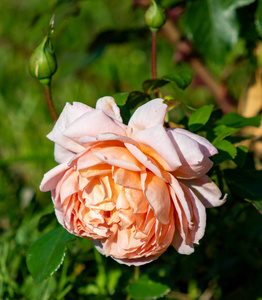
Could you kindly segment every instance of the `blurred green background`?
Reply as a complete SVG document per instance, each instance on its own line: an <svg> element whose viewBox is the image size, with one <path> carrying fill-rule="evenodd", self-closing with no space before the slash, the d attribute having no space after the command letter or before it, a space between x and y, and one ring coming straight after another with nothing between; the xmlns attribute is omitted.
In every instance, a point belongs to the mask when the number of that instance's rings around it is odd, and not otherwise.
<svg viewBox="0 0 262 300"><path fill-rule="evenodd" d="M40 236L57 226L49 193L40 193L39 187L43 174L56 165L53 158L53 143L46 139L54 124L46 106L43 88L28 72L28 61L31 54L41 41L47 29L50 18L55 14L55 30L53 41L58 63L58 70L52 81L53 98L57 111L61 112L66 102L80 101L93 107L99 97L116 93L141 89L142 82L151 77L150 62L151 45L150 32L145 27L143 17L147 1L91 0L50 0L46 1L32 0L1 0L0 5L0 287L0 299L125 299L127 285L133 277L134 268L120 265L109 258L104 258L94 251L90 241L78 239L69 244L64 264L58 272L39 285L35 285L26 267L25 258L28 247ZM166 298L179 299L248 299L262 299L261 215L251 204L237 198L229 197L228 203L221 208L209 210L207 232L200 245L192 256L183 256L170 249L159 260L141 268L141 273L149 275L152 279L169 285L172 291ZM171 31L161 33L158 42L158 74L163 75L185 70L192 72L194 79L190 87L184 92L175 87L169 87L163 90L163 94L173 94L176 100L195 107L211 103L223 108L225 98L231 110L236 112L240 97L258 65L253 52L260 38L254 26L255 15L260 6L259 1L241 1L230 1L237 4L229 24L237 24L239 38L222 49L223 57L216 56L216 61L210 60L212 48L208 53L196 44L191 57L178 49L187 44L191 52L190 36L193 42L205 44L208 37L200 31L199 36L187 29L186 21L192 19L190 1L162 1L168 12L170 22L175 24L181 38L175 49L170 39L175 33ZM194 61L201 63L209 73L209 83L205 81ZM179 122L186 113L181 106L173 114L174 122ZM205 6L209 1L194 1L203 7L196 14L196 18L205 17ZM218 1L214 1L217 11L222 10ZM48 223L41 217L49 213ZM221 100L216 93L222 92L226 89L226 94L222 93ZM186 11L186 17L177 18ZM190 24L191 28L197 28L197 24ZM217 38L214 30L212 40ZM212 89L213 82L217 85Z"/></svg>

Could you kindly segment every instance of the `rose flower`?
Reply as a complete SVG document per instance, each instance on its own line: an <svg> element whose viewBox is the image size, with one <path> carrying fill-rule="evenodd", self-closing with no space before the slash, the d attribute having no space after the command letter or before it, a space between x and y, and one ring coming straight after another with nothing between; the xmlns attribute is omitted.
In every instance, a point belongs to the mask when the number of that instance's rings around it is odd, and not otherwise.
<svg viewBox="0 0 262 300"><path fill-rule="evenodd" d="M194 251L194 247L204 235L206 220L205 208L218 206L224 203L226 199L220 200L221 192L206 174L213 165L209 157L217 153L216 148L204 138L181 128L163 128L167 108L162 99L151 100L136 110L127 125L123 124L119 109L111 96L98 99L95 109L77 102L66 105L48 138L55 143L55 160L60 164L45 174L40 187L42 191L51 191L56 215L60 224L71 233L78 236L91 239L99 252L127 265L141 265L156 259L172 244L180 254L189 254Z"/></svg>

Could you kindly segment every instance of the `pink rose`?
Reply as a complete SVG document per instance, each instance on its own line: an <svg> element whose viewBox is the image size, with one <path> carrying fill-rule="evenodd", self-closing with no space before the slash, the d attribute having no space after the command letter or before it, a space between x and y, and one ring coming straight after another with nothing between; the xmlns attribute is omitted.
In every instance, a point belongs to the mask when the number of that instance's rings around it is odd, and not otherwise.
<svg viewBox="0 0 262 300"><path fill-rule="evenodd" d="M92 239L97 250L106 256L110 256L119 262L131 265L139 265L147 263L157 258L172 244L179 253L188 254L194 252L194 247L204 235L206 220L205 208L218 206L224 203L226 199L220 200L221 192L206 174L213 165L209 157L217 153L216 148L204 138L180 128L165 129L163 125L167 108L162 99L153 99L136 110L127 125L123 124L118 107L112 97L105 97L98 100L95 109L77 102L66 105L48 138L55 142L55 159L60 164L45 174L40 187L42 191L51 191L57 219L66 230L75 235Z"/></svg>

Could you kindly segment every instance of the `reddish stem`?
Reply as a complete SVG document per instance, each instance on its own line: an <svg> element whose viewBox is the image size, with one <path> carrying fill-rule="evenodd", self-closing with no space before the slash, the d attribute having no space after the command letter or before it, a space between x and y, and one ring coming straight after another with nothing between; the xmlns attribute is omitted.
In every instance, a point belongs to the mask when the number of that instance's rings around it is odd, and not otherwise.
<svg viewBox="0 0 262 300"><path fill-rule="evenodd" d="M57 121L58 117L53 104L51 92L51 85L44 87L45 91L45 95L48 108L52 117L55 122Z"/></svg>
<svg viewBox="0 0 262 300"><path fill-rule="evenodd" d="M156 66L157 62L157 55L156 38L156 32L152 31L152 45L151 60L152 76L152 78L156 78L157 76Z"/></svg>

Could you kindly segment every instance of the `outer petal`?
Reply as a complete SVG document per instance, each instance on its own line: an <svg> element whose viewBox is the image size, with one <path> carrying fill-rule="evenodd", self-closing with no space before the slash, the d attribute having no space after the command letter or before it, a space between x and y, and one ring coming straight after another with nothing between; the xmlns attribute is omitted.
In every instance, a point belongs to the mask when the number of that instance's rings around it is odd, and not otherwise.
<svg viewBox="0 0 262 300"><path fill-rule="evenodd" d="M180 184L183 189L186 196L191 203L193 208L194 220L194 227L192 231L191 232L191 237L192 243L197 244L198 244L199 241L204 235L206 224L206 211L205 207L201 201L199 200L197 196L192 189L188 188L187 186L182 183L180 183Z"/></svg>
<svg viewBox="0 0 262 300"><path fill-rule="evenodd" d="M64 135L73 140L78 141L78 139L84 136L89 136L94 137L102 133L112 133L125 136L125 131L119 126L108 116L101 110L94 110L85 114L84 114L76 120L64 131Z"/></svg>
<svg viewBox="0 0 262 300"><path fill-rule="evenodd" d="M88 112L93 110L94 109L90 107L81 103L75 102L74 101L73 105L67 103L65 107L59 117L53 129L47 136L50 140L56 143L62 147L72 152L77 153L83 150L83 147L77 143L66 137L65 137L63 133L66 129L68 127L77 119L82 115Z"/></svg>
<svg viewBox="0 0 262 300"><path fill-rule="evenodd" d="M144 130L135 131L131 138L135 139L135 140L140 143L140 147L144 153L146 153L155 159L165 170L169 171L173 171L177 169L181 166L181 162L177 152L173 144L162 125L158 125ZM150 147L144 147L144 145L148 146Z"/></svg>
<svg viewBox="0 0 262 300"><path fill-rule="evenodd" d="M69 167L66 162L55 167L45 174L43 179L40 185L40 190L44 192L48 191L53 190L55 189L57 184L64 174L69 168Z"/></svg>
<svg viewBox="0 0 262 300"><path fill-rule="evenodd" d="M220 206L225 203L226 199L226 195L221 199L222 194L221 192L214 182L206 175L205 175L200 178L198 178L191 180L179 180L182 182L193 190L204 205L206 207L215 207Z"/></svg>
<svg viewBox="0 0 262 300"><path fill-rule="evenodd" d="M62 163L70 161L75 155L75 153L68 150L64 148L57 144L55 144L54 151L55 162Z"/></svg>
<svg viewBox="0 0 262 300"><path fill-rule="evenodd" d="M103 97L97 100L96 107L96 109L101 109L105 114L114 119L122 123L122 119L120 114L120 110L115 101L114 98L113 98L109 96L105 96L107 97Z"/></svg>
<svg viewBox="0 0 262 300"><path fill-rule="evenodd" d="M163 224L167 224L169 222L170 218L169 214L171 207L171 203L169 193L167 186L167 184L162 180L150 172L146 172L148 173L142 173L141 176L141 182L143 191L148 202L150 206L154 212L155 217Z"/></svg>
<svg viewBox="0 0 262 300"><path fill-rule="evenodd" d="M134 113L130 119L128 126L129 126L136 130L142 130L153 127L157 125L163 125L166 113L167 107L167 105L163 104L163 99L158 98L150 101L143 105L138 108Z"/></svg>
<svg viewBox="0 0 262 300"><path fill-rule="evenodd" d="M173 143L173 144L177 151L180 159L182 163L181 167L177 169L174 173L176 177L181 178L189 179L203 176L207 172L210 170L213 164L211 160L208 158L209 154L207 152L206 148L204 148L194 139L189 136L179 132L176 130L168 130L168 134Z"/></svg>
<svg viewBox="0 0 262 300"><path fill-rule="evenodd" d="M202 152L205 156L212 156L218 153L217 149L206 139L203 137L193 133L187 130L180 128L176 128L174 129L170 129L174 132L182 134L187 136L196 141L200 146L200 148Z"/></svg>

